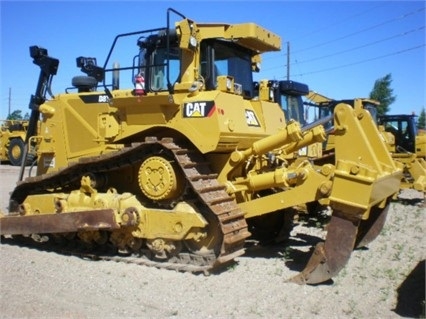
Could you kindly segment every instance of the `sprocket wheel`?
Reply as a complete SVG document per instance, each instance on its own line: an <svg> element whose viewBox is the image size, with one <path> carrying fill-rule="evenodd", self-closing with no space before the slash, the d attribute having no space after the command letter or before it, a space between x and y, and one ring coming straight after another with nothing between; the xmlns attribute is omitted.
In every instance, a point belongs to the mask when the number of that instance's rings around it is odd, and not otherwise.
<svg viewBox="0 0 426 319"><path fill-rule="evenodd" d="M162 156L151 156L144 160L140 166L138 176L139 186L142 192L146 197L155 202L169 202L177 198L182 195L185 189L184 185L185 179L181 171L173 162Z"/></svg>

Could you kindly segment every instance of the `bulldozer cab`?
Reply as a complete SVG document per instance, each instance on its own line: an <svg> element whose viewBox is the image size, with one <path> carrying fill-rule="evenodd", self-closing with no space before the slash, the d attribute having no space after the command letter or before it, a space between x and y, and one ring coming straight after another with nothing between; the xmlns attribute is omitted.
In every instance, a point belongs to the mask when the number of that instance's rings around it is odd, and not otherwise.
<svg viewBox="0 0 426 319"><path fill-rule="evenodd" d="M233 77L235 82L240 83L244 89L242 92L244 96L250 98L253 96L252 82L251 52L242 48L235 44L215 39L209 39L201 41L198 65L200 70L194 79L202 83L205 90L213 90L217 89L217 77L221 75L227 75ZM153 39L158 39L160 35L152 35L139 43L141 50L139 56L139 73L145 74L146 88L149 92L163 91L168 89L168 79L172 87L175 83L185 79L185 75L181 77L181 59L185 60L189 52L182 52L177 42L172 40L168 47L163 41L153 41Z"/></svg>
<svg viewBox="0 0 426 319"><path fill-rule="evenodd" d="M236 93L247 99L254 98L253 73L259 70L260 54L267 51L277 51L280 47L280 40L278 36L272 34L252 23L248 23L236 25L214 24L197 24L170 8L167 15L167 27L121 34L116 36L111 47L103 68L107 77L112 74L112 83L120 83L119 77L125 76L125 81L131 80L130 84L136 86L135 77L140 76L144 77L144 94L166 92L170 94L199 90L207 91L218 90ZM123 58L123 46L131 44L130 40L136 37L139 53L134 56L132 65L116 65L115 60ZM118 85L107 84L104 79L105 92L112 98L109 88L120 89ZM179 16L172 26L172 14ZM127 88L131 86L126 84L122 86ZM115 65L110 69L109 65Z"/></svg>
<svg viewBox="0 0 426 319"><path fill-rule="evenodd" d="M175 33L167 30L162 30L157 33L151 34L147 36L141 36L138 40L139 52L136 67L134 64L133 68L137 70L136 75L133 71L133 80L137 74L144 77L145 83L145 89L150 92L167 91L170 83L174 83L179 80L180 66L180 60L181 56Z"/></svg>
<svg viewBox="0 0 426 319"><path fill-rule="evenodd" d="M309 92L308 86L305 84L293 81L288 80L284 81L279 81L278 92L279 101L277 101L281 106L286 115L287 121L292 119L299 122L303 126L307 124L305 114L305 110L304 103L302 97Z"/></svg>
<svg viewBox="0 0 426 319"><path fill-rule="evenodd" d="M393 134L395 138L395 146L404 152L416 153L416 143L417 129L415 123L415 115L383 115L378 118L379 124L384 126L385 131L389 132Z"/></svg>
<svg viewBox="0 0 426 319"><path fill-rule="evenodd" d="M279 104L285 115L286 122L292 120L299 122L303 126L307 124L305 104L304 103L303 98L309 91L308 85L290 80L279 81L275 80L264 80L259 82L255 82L255 95L259 97L262 100L269 100Z"/></svg>
<svg viewBox="0 0 426 319"><path fill-rule="evenodd" d="M217 77L221 75L227 75L233 77L235 82L241 84L243 96L249 98L253 97L253 82L252 78L251 57L252 53L245 49L238 46L231 42L219 39L209 39L201 42L200 49L201 47L200 58L201 71L200 74L202 79L205 83L206 90L215 90L217 87Z"/></svg>
<svg viewBox="0 0 426 319"><path fill-rule="evenodd" d="M365 110L369 112L374 122L377 123L377 108L378 102L368 99L364 99L352 99L336 100L332 100L324 102L320 102L316 104L310 103L308 105L314 106L318 108L318 113L317 117L321 119L321 118L325 118L329 116L333 113L335 107L340 103L344 103L349 105L355 109L360 108ZM330 123L328 126L332 125Z"/></svg>

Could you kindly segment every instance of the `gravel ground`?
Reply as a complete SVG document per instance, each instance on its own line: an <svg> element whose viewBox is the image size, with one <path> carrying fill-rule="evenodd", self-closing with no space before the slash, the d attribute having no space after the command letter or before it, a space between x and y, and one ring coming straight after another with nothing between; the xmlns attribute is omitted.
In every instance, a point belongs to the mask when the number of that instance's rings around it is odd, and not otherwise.
<svg viewBox="0 0 426 319"><path fill-rule="evenodd" d="M255 246L248 249L244 256L237 258L237 263L224 271L210 276L189 274L122 263L87 260L3 243L0 247L0 291L0 318L227 318L379 318L424 317L426 243L424 236L426 230L424 198L423 194L413 191L405 191L400 194L400 200L391 204L387 222L380 236L366 248L354 251L348 264L332 282L314 286L302 286L284 282L297 273L300 264L294 263L308 257L307 249L326 234L322 230L301 224L294 228L291 239L287 244L264 248ZM6 211L9 191L14 187L19 169L0 164L0 210Z"/></svg>

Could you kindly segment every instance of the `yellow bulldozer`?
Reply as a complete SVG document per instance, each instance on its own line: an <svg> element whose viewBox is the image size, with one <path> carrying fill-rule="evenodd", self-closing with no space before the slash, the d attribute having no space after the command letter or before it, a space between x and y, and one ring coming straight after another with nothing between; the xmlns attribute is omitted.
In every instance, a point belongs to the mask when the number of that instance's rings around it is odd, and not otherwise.
<svg viewBox="0 0 426 319"><path fill-rule="evenodd" d="M377 108L380 102L365 98L359 98L348 100L342 100L349 104L356 109L362 108L370 112L391 155L397 166L401 167L403 174L401 182L401 189L411 188L422 192L426 192L426 164L425 160L426 154L426 134L417 130L415 120L417 116L408 114L390 115L377 115ZM322 118L329 116L334 106L341 102L327 97L314 91L309 91L305 98L314 103L306 102L306 104L313 106L318 107L318 113L317 117ZM324 148L326 152L332 151L334 147L334 133L331 131L327 142Z"/></svg>
<svg viewBox="0 0 426 319"><path fill-rule="evenodd" d="M23 161L24 156L25 152L25 139L28 126L28 120L2 120L0 123L0 162L5 162L9 163L14 166L20 166ZM28 165L32 164L35 158L35 148L36 144L32 143L32 146L26 157L25 164Z"/></svg>
<svg viewBox="0 0 426 319"><path fill-rule="evenodd" d="M392 115L384 115L378 116L378 124L382 127L380 128L393 136L392 142L388 144L392 157L403 166L404 174L401 186L404 188L413 188L419 191L426 192L426 133L416 129L416 116L412 114L394 114Z"/></svg>
<svg viewBox="0 0 426 319"><path fill-rule="evenodd" d="M24 177L21 169L19 180L10 197L9 211L0 218L0 233L5 238L16 240L26 236L47 243L77 242L84 246L88 255L106 259L104 247L113 248L119 258L126 258L140 264L192 272L209 272L234 262L237 257L244 254L247 238L266 237L274 238L288 222L295 206L321 199L330 205L332 213L325 241L317 244L306 267L289 281L304 284L322 283L337 275L347 263L354 248L366 245L377 237L384 224L390 200L398 192L402 172L394 163L369 113L341 102L330 117L334 121L335 139L335 161L316 167L308 161L297 161L297 150L326 139L322 121L303 126L297 121L287 120L281 107L270 93L269 81L253 82L253 72L259 72L262 53L280 51L281 41L279 36L254 23L231 24L219 23L198 23L173 9L167 9L166 27L116 35L103 66L98 66L95 58L77 57L77 66L86 74L74 77L65 92L46 98L52 78L58 70L59 60L49 56L47 50L38 46L29 47L33 62L40 67L39 88L31 99L31 116L26 141L37 136L37 123L41 125L36 176ZM121 41L134 37L137 52L118 52Z"/></svg>

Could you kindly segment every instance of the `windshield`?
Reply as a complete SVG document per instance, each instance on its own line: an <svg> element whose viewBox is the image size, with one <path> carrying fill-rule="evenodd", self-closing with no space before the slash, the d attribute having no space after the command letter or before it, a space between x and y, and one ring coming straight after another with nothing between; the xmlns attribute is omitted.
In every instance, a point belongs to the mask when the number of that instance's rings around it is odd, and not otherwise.
<svg viewBox="0 0 426 319"><path fill-rule="evenodd" d="M331 107L327 106L322 106L318 108L318 119L323 119L331 115L332 115L333 111ZM327 130L333 127L334 124L333 121L328 121L327 123L323 124L324 129Z"/></svg>
<svg viewBox="0 0 426 319"><path fill-rule="evenodd" d="M180 62L180 48L169 48L169 53L167 54L166 48L158 48L153 51L150 58L151 62L149 67L150 69L148 73L150 78L148 82L149 84L149 89L152 91L156 91L167 90L167 64L169 67L169 72L170 80L172 85L177 81L179 76Z"/></svg>
<svg viewBox="0 0 426 319"><path fill-rule="evenodd" d="M304 112L303 101L301 96L281 95L281 99L280 104L281 105L286 117L287 122L288 121L292 119L299 122L301 125L305 125L306 123L304 116Z"/></svg>
<svg viewBox="0 0 426 319"><path fill-rule="evenodd" d="M200 63L201 67L201 75L204 79L207 89L210 90L215 89L217 85L217 76L222 75L233 76L235 83L242 85L242 88L244 97L253 98L253 82L251 62L251 52L242 48L234 43L222 40L206 40L201 43L201 59Z"/></svg>
<svg viewBox="0 0 426 319"><path fill-rule="evenodd" d="M374 104L368 103L364 103L364 106L363 106L365 110L368 110L373 119L376 124L377 122L377 108Z"/></svg>

